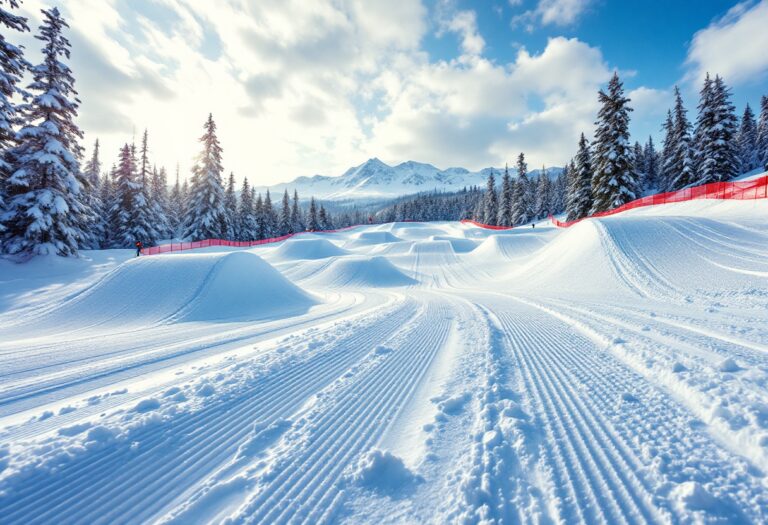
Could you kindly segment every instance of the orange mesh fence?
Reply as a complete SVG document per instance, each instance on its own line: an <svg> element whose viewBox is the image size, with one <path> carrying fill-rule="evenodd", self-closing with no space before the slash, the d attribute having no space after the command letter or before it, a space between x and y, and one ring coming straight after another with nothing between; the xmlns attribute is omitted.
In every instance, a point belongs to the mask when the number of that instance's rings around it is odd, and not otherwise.
<svg viewBox="0 0 768 525"><path fill-rule="evenodd" d="M616 214L632 209L654 205L689 201L703 199L738 200L751 200L768 198L768 175L748 181L716 182L683 189L677 191L661 193L640 198L608 211L600 212L584 218L572 221L560 221L550 215L550 220L555 226L563 228L571 226L587 218L608 216Z"/></svg>

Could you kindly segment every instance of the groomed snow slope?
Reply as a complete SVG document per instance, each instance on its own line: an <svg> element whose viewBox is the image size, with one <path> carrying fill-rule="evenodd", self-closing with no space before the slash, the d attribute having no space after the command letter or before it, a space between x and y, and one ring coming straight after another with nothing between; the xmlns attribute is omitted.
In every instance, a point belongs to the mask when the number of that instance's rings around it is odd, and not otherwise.
<svg viewBox="0 0 768 525"><path fill-rule="evenodd" d="M640 210L559 230L542 225L499 233L455 223L395 223L324 236L307 235L276 246L242 251L108 260L96 251L76 267L49 261L37 268L3 266L0 294L0 501L3 523L690 523L766 523L768 512L768 202L693 202Z"/></svg>

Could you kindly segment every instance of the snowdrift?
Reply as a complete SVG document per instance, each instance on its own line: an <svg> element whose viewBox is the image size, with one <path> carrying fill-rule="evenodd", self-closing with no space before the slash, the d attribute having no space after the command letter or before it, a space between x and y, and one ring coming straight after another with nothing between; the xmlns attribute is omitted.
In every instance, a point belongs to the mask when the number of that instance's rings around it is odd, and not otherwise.
<svg viewBox="0 0 768 525"><path fill-rule="evenodd" d="M344 255L348 253L333 243L323 238L306 238L298 239L294 238L286 241L273 252L274 256L282 260L305 260L320 259L337 256Z"/></svg>
<svg viewBox="0 0 768 525"><path fill-rule="evenodd" d="M537 250L544 246L545 240L540 234L527 234L503 235L492 235L488 237L473 251L472 256L484 261L488 261L502 258L511 259L530 256Z"/></svg>
<svg viewBox="0 0 768 525"><path fill-rule="evenodd" d="M388 231L364 231L352 236L351 240L344 245L345 248L353 248L366 247L392 243L401 241L402 240Z"/></svg>
<svg viewBox="0 0 768 525"><path fill-rule="evenodd" d="M470 239L459 237L434 235L428 240L433 241L446 241L450 243L454 252L457 253L465 253L470 252L475 249L478 245L476 242Z"/></svg>
<svg viewBox="0 0 768 525"><path fill-rule="evenodd" d="M721 299L736 298L743 302L768 294L768 234L732 224L709 219L692 217L624 217L586 220L565 230L510 273L517 286L539 292L555 293L560 291L577 292L587 295L603 295L607 292L630 292L636 295L687 301L693 296Z"/></svg>
<svg viewBox="0 0 768 525"><path fill-rule="evenodd" d="M122 264L95 284L63 304L55 311L44 315L44 319L36 319L34 324L39 325L73 328L84 326L145 326L165 322L253 320L304 312L318 301L290 282L274 268L255 254L247 252L160 255L132 259Z"/></svg>
<svg viewBox="0 0 768 525"><path fill-rule="evenodd" d="M315 277L312 278L312 284L331 287L386 287L405 286L416 284L417 281L406 275L385 258L379 256L369 257L351 256L335 260Z"/></svg>

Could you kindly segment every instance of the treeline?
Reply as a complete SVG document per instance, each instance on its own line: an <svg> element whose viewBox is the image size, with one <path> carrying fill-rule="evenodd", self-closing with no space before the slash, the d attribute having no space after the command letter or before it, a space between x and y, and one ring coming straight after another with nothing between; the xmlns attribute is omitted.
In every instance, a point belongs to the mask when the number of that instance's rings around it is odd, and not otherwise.
<svg viewBox="0 0 768 525"><path fill-rule="evenodd" d="M759 122L755 121L754 113L747 103L741 120L737 117L729 89L721 77L707 74L701 92L695 125L690 122L678 88L674 90L675 101L663 126L664 140L661 152L656 151L651 137L644 146L637 142L631 145L628 131L631 109L618 75L614 74L606 91L599 91L601 106L597 117L595 138L591 145L581 133L576 156L566 165L568 184L566 202L567 220L573 220L620 206L645 194L672 191L713 182L727 181L758 168L768 170L768 97L762 96Z"/></svg>

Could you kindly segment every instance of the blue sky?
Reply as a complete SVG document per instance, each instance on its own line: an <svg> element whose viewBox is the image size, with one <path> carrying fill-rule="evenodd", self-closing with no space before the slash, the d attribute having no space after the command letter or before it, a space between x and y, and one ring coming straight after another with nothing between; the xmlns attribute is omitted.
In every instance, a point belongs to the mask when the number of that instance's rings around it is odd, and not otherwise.
<svg viewBox="0 0 768 525"><path fill-rule="evenodd" d="M24 0L22 10L36 27L41 6L59 5L71 24L72 64L82 101L80 120L88 145L98 136L109 165L121 144L149 128L151 150L157 163L172 169L178 163L185 177L193 161L203 122L210 111L218 122L226 169L261 186L317 173L336 175L374 155L391 164L411 160L474 169L511 162L524 150L532 166L564 164L574 152L580 131L590 136L597 107L597 92L616 69L624 81L633 106L632 138L645 141L650 133L656 140L675 84L680 86L693 119L703 72L720 73L733 88L733 100L740 112L747 101L757 107L760 95L768 94L768 1L536 0L226 0L213 2L198 0ZM34 63L39 45L28 36L23 39Z"/></svg>

